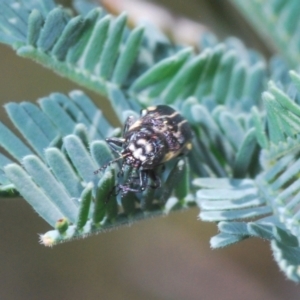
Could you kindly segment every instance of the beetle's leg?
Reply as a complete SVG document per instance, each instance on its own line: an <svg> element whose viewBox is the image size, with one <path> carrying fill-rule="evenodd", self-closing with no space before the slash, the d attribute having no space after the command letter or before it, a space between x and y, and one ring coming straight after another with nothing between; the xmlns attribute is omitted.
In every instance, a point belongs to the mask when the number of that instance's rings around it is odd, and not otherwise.
<svg viewBox="0 0 300 300"><path fill-rule="evenodd" d="M120 156L122 155L119 149L120 148L122 147L124 142L126 141L124 140L126 139L122 138L110 137L112 138L107 138L106 141L109 146L112 150L112 151Z"/></svg>
<svg viewBox="0 0 300 300"><path fill-rule="evenodd" d="M150 188L156 189L161 187L161 181L154 171L155 170L140 170L139 179L139 189L134 189L135 192L140 192L144 191L147 187L152 187ZM135 183L134 181L139 178L135 177L131 177L131 182L129 183ZM148 184L148 182L149 176L153 182L152 186Z"/></svg>
<svg viewBox="0 0 300 300"><path fill-rule="evenodd" d="M142 191L139 189L132 188L126 185L120 185L120 189L122 190L122 196L128 192L132 192L137 193Z"/></svg>
<svg viewBox="0 0 300 300"><path fill-rule="evenodd" d="M133 182L131 181L127 181L125 185L119 185L120 189L121 191L122 189L122 195L121 193L122 198L127 192L132 192L136 193L141 191L140 188L132 188L131 185Z"/></svg>
<svg viewBox="0 0 300 300"><path fill-rule="evenodd" d="M148 170L140 170L138 178L137 176L130 176L124 185L119 185L119 187L122 191L122 195L126 194L128 192L133 192L137 193L143 191L144 191L147 186L148 176ZM133 186L137 184L137 182L139 187L137 188L132 187L133 184Z"/></svg>
<svg viewBox="0 0 300 300"><path fill-rule="evenodd" d="M120 150L118 148L122 147L125 140L126 139L121 138L111 137L112 138L108 138L105 140L109 146L111 150L119 156L117 159L109 161L108 163L104 165L100 168L94 171L94 174L98 174L101 171L105 169L113 163L117 161L122 158L122 154Z"/></svg>
<svg viewBox="0 0 300 300"><path fill-rule="evenodd" d="M122 164L121 167L120 167L118 172L117 175L118 178L123 177L124 173L124 164Z"/></svg>
<svg viewBox="0 0 300 300"><path fill-rule="evenodd" d="M153 185L150 185L148 186L154 189L160 188L161 186L161 180L159 176L158 176L154 170L149 170L149 175L153 182Z"/></svg>
<svg viewBox="0 0 300 300"><path fill-rule="evenodd" d="M128 116L125 122L122 134L123 138L124 137L129 128L134 122L134 117L132 116Z"/></svg>
<svg viewBox="0 0 300 300"><path fill-rule="evenodd" d="M138 184L139 182L139 176L133 176L131 174L127 181L129 185L130 184Z"/></svg>
<svg viewBox="0 0 300 300"><path fill-rule="evenodd" d="M147 170L140 170L139 176L140 182L140 191L144 191L145 190L147 186L147 182L149 177L149 172L151 171Z"/></svg>
<svg viewBox="0 0 300 300"><path fill-rule="evenodd" d="M109 192L106 201L105 199L105 204L107 204L112 196L117 196L121 190L120 186L121 185L117 184L113 186Z"/></svg>

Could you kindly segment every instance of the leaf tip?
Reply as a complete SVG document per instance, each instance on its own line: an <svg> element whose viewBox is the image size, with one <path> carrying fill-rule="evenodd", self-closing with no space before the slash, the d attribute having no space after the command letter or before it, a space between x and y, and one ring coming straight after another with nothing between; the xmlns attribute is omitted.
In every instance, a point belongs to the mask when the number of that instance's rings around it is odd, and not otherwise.
<svg viewBox="0 0 300 300"><path fill-rule="evenodd" d="M57 236L58 238L58 233L55 231L51 231L44 234L40 234L39 237L39 243L47 247L51 247L51 248L56 244ZM54 232L56 236L56 239L53 235Z"/></svg>

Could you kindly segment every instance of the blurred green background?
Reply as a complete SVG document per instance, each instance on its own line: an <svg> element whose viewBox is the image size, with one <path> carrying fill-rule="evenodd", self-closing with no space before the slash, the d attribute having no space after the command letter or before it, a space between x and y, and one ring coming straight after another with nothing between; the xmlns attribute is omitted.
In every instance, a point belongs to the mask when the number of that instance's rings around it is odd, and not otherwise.
<svg viewBox="0 0 300 300"><path fill-rule="evenodd" d="M209 240L217 231L215 224L204 223L197 220L199 210L195 208L181 213L173 213L167 217L148 220L114 231L50 248L46 248L38 243L38 233L43 233L51 229L20 197L12 199L1 199L0 214L0 299L158 299L227 299L260 300L299 299L300 288L292 282L286 280L272 259L269 243L258 239L250 239L228 248L212 251L209 246ZM66 93L80 87L30 61L17 57L11 49L1 45L0 50L1 71L0 80L0 100L2 104L10 101L35 100L55 91ZM203 23L214 30L221 38L230 35L236 35L245 41L246 45L257 49L268 56L272 51L265 47L227 1L215 0L157 1L161 4L196 21ZM113 121L108 101L92 93L88 93L104 111L108 111L109 117ZM6 116L3 107L0 111L0 120L12 127Z"/></svg>

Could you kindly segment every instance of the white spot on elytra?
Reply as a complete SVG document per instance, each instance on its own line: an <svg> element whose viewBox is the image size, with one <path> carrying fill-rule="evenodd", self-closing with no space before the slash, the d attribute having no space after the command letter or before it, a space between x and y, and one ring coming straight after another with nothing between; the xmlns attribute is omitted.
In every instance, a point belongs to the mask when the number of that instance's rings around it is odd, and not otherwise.
<svg viewBox="0 0 300 300"><path fill-rule="evenodd" d="M143 151L142 148L140 148L136 149L136 150L132 152L132 154L134 157L135 158L141 161L143 161L147 158L143 155L142 156Z"/></svg>
<svg viewBox="0 0 300 300"><path fill-rule="evenodd" d="M129 150L133 152L137 149L136 148L134 144L132 143L130 143L128 147Z"/></svg>
<svg viewBox="0 0 300 300"><path fill-rule="evenodd" d="M135 158L139 159L139 158L142 154L142 148L139 148L134 151L132 152L134 153L132 153Z"/></svg>
<svg viewBox="0 0 300 300"><path fill-rule="evenodd" d="M153 149L151 144L149 143L148 142L145 146L145 150L146 154L150 153Z"/></svg>
<svg viewBox="0 0 300 300"><path fill-rule="evenodd" d="M144 139L139 139L137 142L138 145L144 145L148 142Z"/></svg>
<svg viewBox="0 0 300 300"><path fill-rule="evenodd" d="M137 144L143 146L143 148L146 154L150 153L152 150L153 149L151 144L145 139L139 139L137 142Z"/></svg>

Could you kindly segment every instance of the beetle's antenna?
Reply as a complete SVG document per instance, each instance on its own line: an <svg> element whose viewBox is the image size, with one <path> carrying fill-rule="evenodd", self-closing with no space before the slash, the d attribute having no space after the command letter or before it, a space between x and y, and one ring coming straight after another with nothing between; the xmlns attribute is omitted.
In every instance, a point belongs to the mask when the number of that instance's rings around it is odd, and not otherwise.
<svg viewBox="0 0 300 300"><path fill-rule="evenodd" d="M110 161L109 162L98 169L94 171L94 174L98 174L100 172L105 169L113 163L114 163L120 160L121 159L122 159L130 154L128 151L127 153L126 153L115 159Z"/></svg>

